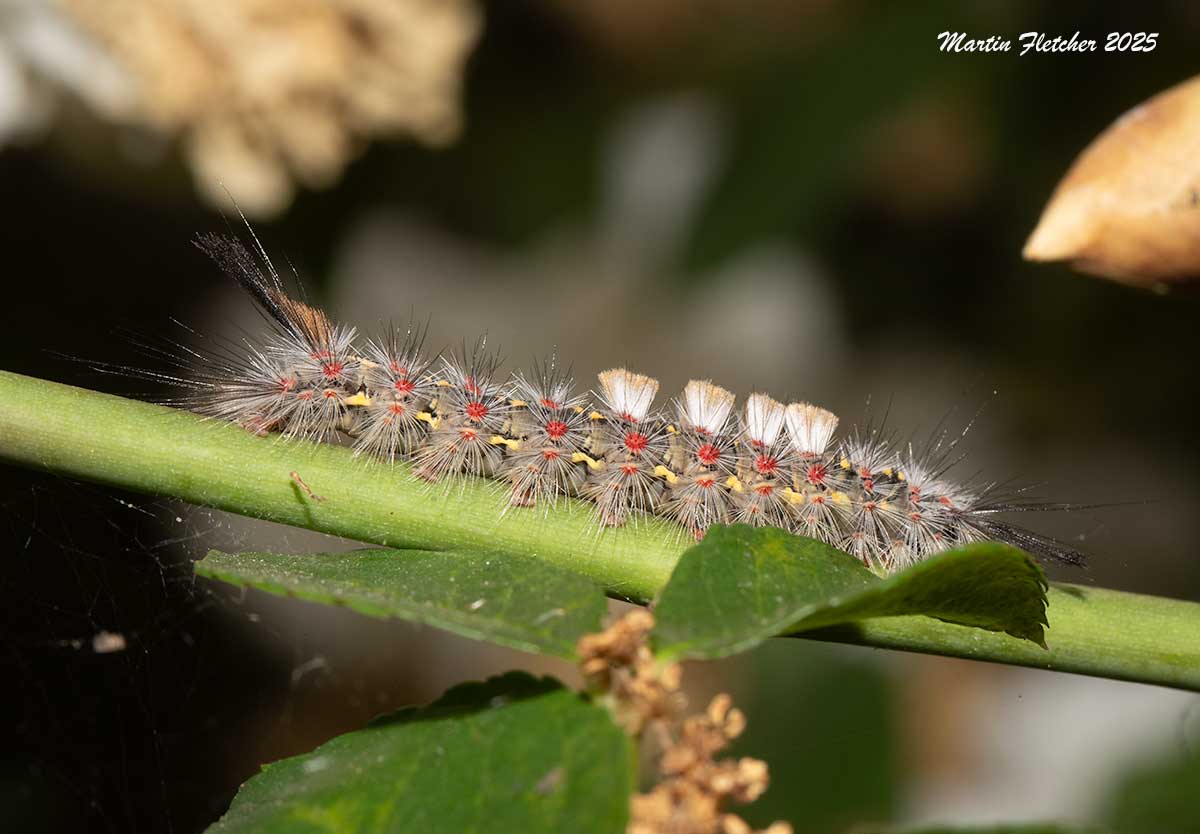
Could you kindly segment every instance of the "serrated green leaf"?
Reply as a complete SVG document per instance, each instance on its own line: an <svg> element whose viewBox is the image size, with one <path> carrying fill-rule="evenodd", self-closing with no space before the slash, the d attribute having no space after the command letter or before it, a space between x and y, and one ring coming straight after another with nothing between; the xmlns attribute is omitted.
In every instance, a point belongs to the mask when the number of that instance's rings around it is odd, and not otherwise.
<svg viewBox="0 0 1200 834"><path fill-rule="evenodd" d="M342 735L307 753L269 765L242 786L225 816L208 829L209 834L462 834L489 832L608 834L624 831L633 783L631 742L605 712L549 678L537 679L523 673L510 673L484 682L457 686L427 708L405 710L377 720L362 730Z"/></svg>
<svg viewBox="0 0 1200 834"><path fill-rule="evenodd" d="M797 537L778 529L736 525L711 527L703 541L683 554L656 606L655 644L664 657L715 658L746 650L772 636L878 617L921 614L962 625L1003 632L1044 645L1046 582L1040 569L1024 552L1000 543L982 543L939 554L883 580L852 557L816 540Z"/></svg>
<svg viewBox="0 0 1200 834"><path fill-rule="evenodd" d="M582 635L600 630L607 603L600 588L583 576L536 560L483 552L439 552L414 550L366 549L347 553L319 554L222 553L214 550L194 565L199 575L276 594L347 607L369 616L400 619L428 624L461 635L527 651L574 658L576 642Z"/></svg>

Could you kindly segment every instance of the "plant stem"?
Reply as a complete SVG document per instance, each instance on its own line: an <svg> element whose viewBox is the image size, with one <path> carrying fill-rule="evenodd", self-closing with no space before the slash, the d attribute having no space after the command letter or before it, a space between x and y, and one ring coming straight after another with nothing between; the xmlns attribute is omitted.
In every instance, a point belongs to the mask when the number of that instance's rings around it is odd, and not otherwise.
<svg viewBox="0 0 1200 834"><path fill-rule="evenodd" d="M440 550L481 549L530 555L589 576L614 596L649 602L665 584L678 557L688 545L678 527L653 518L625 528L597 531L588 505L565 500L552 510L515 508L503 513L506 492L498 483L477 479L430 485L413 478L405 465L387 466L353 457L347 448L255 436L237 427L176 410L0 371L0 459L69 476L392 547ZM926 617L880 618L855 626L821 630L801 636L1147 682L1200 691L1200 604L1061 584L1050 590L1048 651L1006 635L946 624Z"/></svg>

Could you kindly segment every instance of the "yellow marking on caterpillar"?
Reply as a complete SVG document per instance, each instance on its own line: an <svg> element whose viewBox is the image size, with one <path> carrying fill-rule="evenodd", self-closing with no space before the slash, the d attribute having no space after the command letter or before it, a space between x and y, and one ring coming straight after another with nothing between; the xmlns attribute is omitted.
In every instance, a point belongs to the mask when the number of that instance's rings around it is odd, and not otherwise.
<svg viewBox="0 0 1200 834"><path fill-rule="evenodd" d="M897 472L897 478L902 482L907 481L907 475L902 471Z"/></svg>
<svg viewBox="0 0 1200 834"><path fill-rule="evenodd" d="M725 482L725 486L731 490L740 493L744 491L743 485L740 479L739 479L734 475L730 475Z"/></svg>
<svg viewBox="0 0 1200 834"><path fill-rule="evenodd" d="M361 407L369 406L373 400L364 392L359 392L344 400L344 405L354 407L356 406Z"/></svg>
<svg viewBox="0 0 1200 834"><path fill-rule="evenodd" d="M434 417L431 413L422 411L418 413L416 417L417 419L428 423L432 429L436 429L440 422L440 418Z"/></svg>
<svg viewBox="0 0 1200 834"><path fill-rule="evenodd" d="M850 502L849 497L843 491L834 491L830 493L831 499L835 502L841 504L849 504Z"/></svg>
<svg viewBox="0 0 1200 834"><path fill-rule="evenodd" d="M452 387L452 383L449 381L444 379L440 379L435 383L437 387Z"/></svg>
<svg viewBox="0 0 1200 834"><path fill-rule="evenodd" d="M792 504L797 506L805 503L806 497L802 492L798 492L790 488L786 488L781 492L787 500Z"/></svg>
<svg viewBox="0 0 1200 834"><path fill-rule="evenodd" d="M654 470L654 475L665 479L669 484L674 485L678 480L678 475L665 466L663 465L657 465Z"/></svg>
<svg viewBox="0 0 1200 834"><path fill-rule="evenodd" d="M589 419L596 421L605 420L604 415L596 411L592 411L589 415Z"/></svg>
<svg viewBox="0 0 1200 834"><path fill-rule="evenodd" d="M667 432L671 434L677 434L678 432L677 428L674 425L670 424L666 428Z"/></svg>
<svg viewBox="0 0 1200 834"><path fill-rule="evenodd" d="M582 414L585 410L583 406L575 406L573 410L578 414Z"/></svg>
<svg viewBox="0 0 1200 834"><path fill-rule="evenodd" d="M881 470L883 474L889 477L893 476L894 468L888 467Z"/></svg>
<svg viewBox="0 0 1200 834"><path fill-rule="evenodd" d="M596 460L581 452L577 452L572 455L572 462L577 463L583 462L587 464L588 468L594 471L601 471L605 466L604 462Z"/></svg>
<svg viewBox="0 0 1200 834"><path fill-rule="evenodd" d="M525 401L517 399L512 399L514 400L510 400L510 405L515 408L523 407L527 407L528 403Z"/></svg>
<svg viewBox="0 0 1200 834"><path fill-rule="evenodd" d="M848 458L843 457L839 462L840 468L847 470L851 468L851 464Z"/></svg>
<svg viewBox="0 0 1200 834"><path fill-rule="evenodd" d="M503 445L509 448L510 451L516 451L520 448L520 443L518 440L504 437L499 435L494 435L489 440L489 444L497 446Z"/></svg>

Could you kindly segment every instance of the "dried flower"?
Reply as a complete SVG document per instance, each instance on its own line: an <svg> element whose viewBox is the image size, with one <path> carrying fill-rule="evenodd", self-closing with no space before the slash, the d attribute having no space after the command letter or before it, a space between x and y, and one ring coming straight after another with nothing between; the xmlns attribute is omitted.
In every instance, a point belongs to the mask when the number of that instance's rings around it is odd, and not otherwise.
<svg viewBox="0 0 1200 834"><path fill-rule="evenodd" d="M1195 137L1200 128L1200 76L1167 90L1121 116L1080 155L1057 188L1025 246L1024 258L1039 261L1068 260L1081 271L1130 284L1147 285L1200 277L1200 173L1195 152Z"/></svg>
<svg viewBox="0 0 1200 834"><path fill-rule="evenodd" d="M746 720L727 693L714 696L704 713L678 720L686 703L679 691L682 668L677 664L659 665L646 644L655 620L650 612L638 608L615 622L606 631L581 638L578 648L583 673L591 688L609 693L617 721L633 735L649 730L659 749L657 769L662 780L648 792L632 796L627 834L756 834L741 817L722 811L726 802L749 803L761 796L770 782L766 763L750 758L716 760L715 756L744 731ZM788 823L777 822L759 834L792 834Z"/></svg>
<svg viewBox="0 0 1200 834"><path fill-rule="evenodd" d="M60 57L56 66L34 66L74 92L104 118L144 127L180 140L199 187L212 202L225 206L231 195L249 215L276 214L289 204L296 182L317 188L336 182L345 166L373 138L407 135L435 146L452 140L460 128L459 91L463 64L480 31L480 14L473 0L233 0L212 4L199 0L62 0L41 10L78 54ZM60 66L88 67L68 75ZM108 80L101 87L92 82L93 75Z"/></svg>

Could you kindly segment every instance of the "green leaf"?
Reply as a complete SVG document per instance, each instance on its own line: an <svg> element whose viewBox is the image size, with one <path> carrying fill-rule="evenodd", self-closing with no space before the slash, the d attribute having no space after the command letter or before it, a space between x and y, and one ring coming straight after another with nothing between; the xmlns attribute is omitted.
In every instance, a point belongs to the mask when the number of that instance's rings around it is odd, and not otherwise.
<svg viewBox="0 0 1200 834"><path fill-rule="evenodd" d="M573 659L576 643L582 635L600 630L607 603L600 588L585 577L540 561L496 553L376 549L365 549L346 553L318 554L222 553L214 550L194 565L197 574L236 585L328 604L343 605L371 617L392 617L432 625L470 638L484 640L523 650Z"/></svg>
<svg viewBox="0 0 1200 834"><path fill-rule="evenodd" d="M427 708L405 710L377 720L364 729L334 738L311 752L269 765L242 786L227 813L208 830L211 834L461 834L489 832L608 834L624 831L629 797L633 787L633 751L628 737L613 724L607 712L548 678L536 679L524 673L510 673L484 682L457 686Z"/></svg>
<svg viewBox="0 0 1200 834"><path fill-rule="evenodd" d="M1023 552L1000 543L981 543L940 554L887 578L879 578L851 556L815 540L794 536L776 528L712 527L703 541L683 554L657 604L655 638L659 653L667 657L717 658L751 648L769 637L877 617L922 614L953 623L1008 633L1044 646L1046 583L1040 568Z"/></svg>

